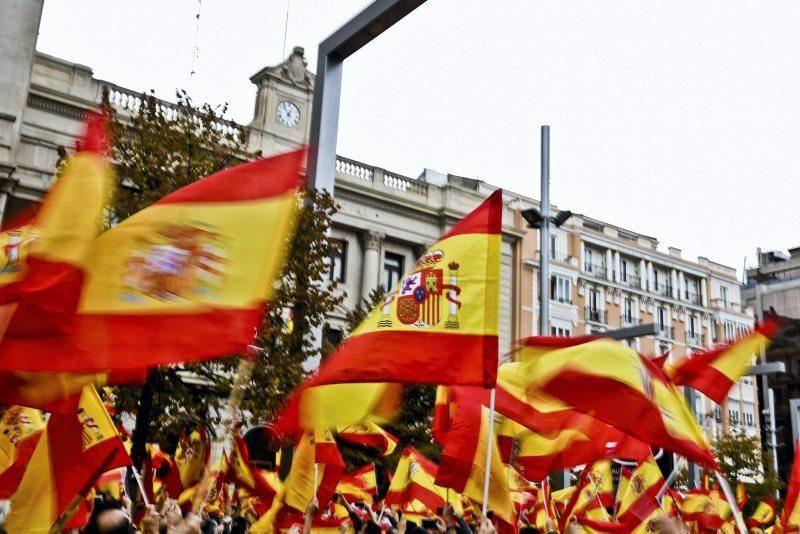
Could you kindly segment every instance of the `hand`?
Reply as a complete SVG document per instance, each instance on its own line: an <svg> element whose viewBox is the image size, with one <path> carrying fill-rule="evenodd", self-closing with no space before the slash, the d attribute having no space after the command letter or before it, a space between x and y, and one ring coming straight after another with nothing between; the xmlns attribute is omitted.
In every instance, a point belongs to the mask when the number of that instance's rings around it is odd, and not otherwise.
<svg viewBox="0 0 800 534"><path fill-rule="evenodd" d="M398 511L398 517L399 515L398 524L398 534L405 534L407 527L407 523L405 515Z"/></svg>
<svg viewBox="0 0 800 534"><path fill-rule="evenodd" d="M580 534L581 530L577 520L575 517L572 517L569 524L566 529L564 534Z"/></svg>
<svg viewBox="0 0 800 534"><path fill-rule="evenodd" d="M436 531L442 534L444 534L445 533L447 529L445 521L442 519L437 517L435 520L436 520Z"/></svg>
<svg viewBox="0 0 800 534"><path fill-rule="evenodd" d="M305 512L307 517L315 517L319 511L319 506L316 497L314 497L307 507Z"/></svg>
<svg viewBox="0 0 800 534"><path fill-rule="evenodd" d="M202 523L200 517L190 512L174 530L175 534L202 534L201 527Z"/></svg>
<svg viewBox="0 0 800 534"><path fill-rule="evenodd" d="M147 505L142 521L143 534L159 534L159 528L160 518L158 513L155 509L154 505Z"/></svg>
<svg viewBox="0 0 800 534"><path fill-rule="evenodd" d="M444 520L447 524L451 523L455 516L453 505L451 503L447 503L443 508L442 515Z"/></svg>
<svg viewBox="0 0 800 534"><path fill-rule="evenodd" d="M485 516L481 516L478 528L475 534L495 534L496 530L492 522Z"/></svg>

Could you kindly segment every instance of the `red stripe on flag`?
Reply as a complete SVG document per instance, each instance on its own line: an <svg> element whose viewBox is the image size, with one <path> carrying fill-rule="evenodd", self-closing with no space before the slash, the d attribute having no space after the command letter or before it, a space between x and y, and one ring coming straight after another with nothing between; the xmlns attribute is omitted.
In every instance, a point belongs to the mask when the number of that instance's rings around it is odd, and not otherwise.
<svg viewBox="0 0 800 534"><path fill-rule="evenodd" d="M502 226L502 190L498 189L487 198L481 205L455 225L452 229L441 237L440 241L457 235L470 234L500 234Z"/></svg>
<svg viewBox="0 0 800 534"><path fill-rule="evenodd" d="M212 203L257 200L282 195L300 187L303 178L297 171L305 162L306 148L301 149L239 165L218 172L182 188L158 201L157 205L181 203Z"/></svg>
<svg viewBox="0 0 800 534"><path fill-rule="evenodd" d="M498 348L497 336L486 335L452 334L443 332L396 331L375 331L352 337L324 362L318 373L308 382L307 387L337 383L362 382L386 382L432 384L455 384L491 387L496 383ZM438 354L459 354L459 360L455 362L447 358L438 358Z"/></svg>

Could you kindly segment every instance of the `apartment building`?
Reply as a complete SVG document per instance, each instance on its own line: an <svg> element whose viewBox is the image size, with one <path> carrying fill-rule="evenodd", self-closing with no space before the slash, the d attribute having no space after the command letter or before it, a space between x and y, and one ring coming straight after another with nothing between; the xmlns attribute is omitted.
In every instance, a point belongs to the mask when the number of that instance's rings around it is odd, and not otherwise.
<svg viewBox="0 0 800 534"><path fill-rule="evenodd" d="M560 336L599 333L607 330L652 323L657 326L657 335L629 340L628 344L643 354L650 355L670 354L670 362L712 345L733 339L753 326L753 313L743 308L735 270L702 257L694 261L684 258L680 249L670 247L665 251L660 250L658 239L577 213L562 226L550 231L550 276L549 331L543 334ZM701 395L696 394L695 409L700 423L711 437L732 428L741 428L752 435L758 432L758 399L753 377L745 377L731 391L726 405L718 406ZM538 334L538 292L539 250L537 232L529 229L522 242L521 334L526 335Z"/></svg>

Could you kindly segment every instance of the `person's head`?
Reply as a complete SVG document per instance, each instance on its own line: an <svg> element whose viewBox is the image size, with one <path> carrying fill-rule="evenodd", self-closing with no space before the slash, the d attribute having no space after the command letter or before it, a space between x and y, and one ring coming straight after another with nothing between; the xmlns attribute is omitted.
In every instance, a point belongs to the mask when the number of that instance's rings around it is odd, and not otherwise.
<svg viewBox="0 0 800 534"><path fill-rule="evenodd" d="M365 525L365 534L381 534L381 530L380 526L376 523L372 521L368 521Z"/></svg>
<svg viewBox="0 0 800 534"><path fill-rule="evenodd" d="M230 534L243 534L247 533L248 529L248 524L245 518L240 516L236 516L231 520L230 529Z"/></svg>
<svg viewBox="0 0 800 534"><path fill-rule="evenodd" d="M131 526L129 517L119 508L110 508L102 511L97 514L95 521L96 528L98 533L107 534L128 534Z"/></svg>

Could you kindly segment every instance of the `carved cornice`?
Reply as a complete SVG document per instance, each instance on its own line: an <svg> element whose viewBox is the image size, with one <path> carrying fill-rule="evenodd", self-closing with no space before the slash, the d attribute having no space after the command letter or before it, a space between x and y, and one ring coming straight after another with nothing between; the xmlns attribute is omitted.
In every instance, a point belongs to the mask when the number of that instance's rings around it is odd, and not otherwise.
<svg viewBox="0 0 800 534"><path fill-rule="evenodd" d="M402 205L355 192L338 186L334 188L334 199L347 200L380 210L396 214L431 224L436 225L440 224L440 219L436 215L415 210Z"/></svg>
<svg viewBox="0 0 800 534"><path fill-rule="evenodd" d="M29 93L27 103L29 107L46 111L59 115L79 120L84 120L86 113L86 109L75 106L47 98L33 93Z"/></svg>

